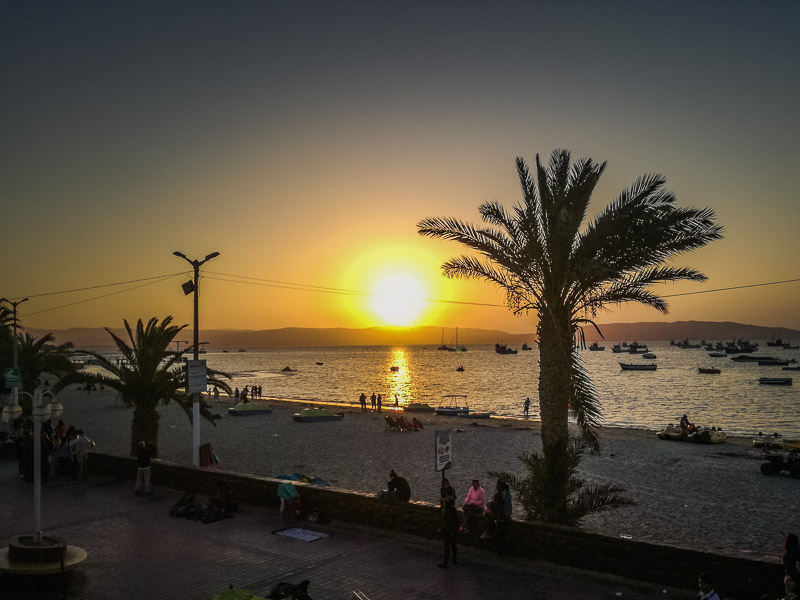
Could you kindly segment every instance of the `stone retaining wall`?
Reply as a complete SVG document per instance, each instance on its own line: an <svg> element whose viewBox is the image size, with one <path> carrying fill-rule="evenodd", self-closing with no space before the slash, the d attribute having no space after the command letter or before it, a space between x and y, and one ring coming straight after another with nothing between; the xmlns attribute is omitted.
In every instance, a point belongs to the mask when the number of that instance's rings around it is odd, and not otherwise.
<svg viewBox="0 0 800 600"><path fill-rule="evenodd" d="M725 597L756 598L764 591L782 592L782 565L736 558L598 535L580 529L536 522L514 521L508 525L506 537L509 554L680 588L696 590L697 575L704 570L713 573ZM333 488L295 483L306 510L317 509L327 518L433 539L437 535L440 513L436 506L425 502L389 503L370 495ZM247 504L278 508L277 479L229 472L218 469L197 468L154 459L152 469L152 484L209 496L214 494L222 481L231 482L236 500ZM137 471L135 459L90 452L89 469L93 472L134 481ZM459 537L459 544L484 548L488 552L494 552L493 541L465 535Z"/></svg>

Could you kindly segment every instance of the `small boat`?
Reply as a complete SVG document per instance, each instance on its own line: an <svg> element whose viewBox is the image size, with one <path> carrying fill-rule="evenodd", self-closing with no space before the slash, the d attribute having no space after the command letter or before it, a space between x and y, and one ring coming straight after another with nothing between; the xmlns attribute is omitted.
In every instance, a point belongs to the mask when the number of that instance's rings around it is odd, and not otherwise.
<svg viewBox="0 0 800 600"><path fill-rule="evenodd" d="M458 416L465 413L469 413L469 409L467 401L467 396L462 394L443 395L440 404L434 411L435 414L439 416Z"/></svg>
<svg viewBox="0 0 800 600"><path fill-rule="evenodd" d="M634 342L628 345L628 353L633 354L643 354L649 352L648 346L643 344L639 344L638 342Z"/></svg>
<svg viewBox="0 0 800 600"><path fill-rule="evenodd" d="M771 434L764 434L760 431L753 439L753 448L776 449L783 449L784 440L782 436L776 432Z"/></svg>
<svg viewBox="0 0 800 600"><path fill-rule="evenodd" d="M717 368L708 368L698 367L697 369L698 373L705 374L720 374L721 370Z"/></svg>
<svg viewBox="0 0 800 600"><path fill-rule="evenodd" d="M788 360L776 359L761 359L763 360L758 360L757 364L760 366L788 366L789 362Z"/></svg>
<svg viewBox="0 0 800 600"><path fill-rule="evenodd" d="M656 433L658 438L664 440L681 440L687 437L687 431L674 424L668 424L664 429Z"/></svg>
<svg viewBox="0 0 800 600"><path fill-rule="evenodd" d="M242 353L247 352L247 350L245 349L240 349L237 351Z"/></svg>
<svg viewBox="0 0 800 600"><path fill-rule="evenodd" d="M391 372L399 372L400 368L401 367L395 366L391 366L390 369Z"/></svg>
<svg viewBox="0 0 800 600"><path fill-rule="evenodd" d="M232 416L246 416L270 414L273 412L272 409L260 404L239 402L232 407L228 408L228 414Z"/></svg>
<svg viewBox="0 0 800 600"><path fill-rule="evenodd" d="M491 412L484 412L478 411L476 412L461 413L457 416L461 418L480 419L488 419L494 414Z"/></svg>
<svg viewBox="0 0 800 600"><path fill-rule="evenodd" d="M758 379L758 384L775 385L792 385L793 379L790 377L762 377Z"/></svg>
<svg viewBox="0 0 800 600"><path fill-rule="evenodd" d="M620 353L625 352L627 351L623 349L623 345L621 344L614 344L612 347L612 352L615 353ZM626 346L627 348L627 343Z"/></svg>
<svg viewBox="0 0 800 600"><path fill-rule="evenodd" d="M653 371L657 370L657 364L640 364L624 363L620 362L619 365L623 371Z"/></svg>
<svg viewBox="0 0 800 600"><path fill-rule="evenodd" d="M759 362L767 360L776 360L772 357L764 357L752 356L741 354L730 358L736 362Z"/></svg>
<svg viewBox="0 0 800 600"><path fill-rule="evenodd" d="M758 379L758 384L773 385L792 385L793 379L790 377L762 377Z"/></svg>
<svg viewBox="0 0 800 600"><path fill-rule="evenodd" d="M783 368L782 366L782 370L787 371L800 371L800 366L791 366L793 367L788 366L784 366Z"/></svg>
<svg viewBox="0 0 800 600"><path fill-rule="evenodd" d="M495 346L495 350L498 354L509 355L517 355L518 351L507 347L506 344L502 344L496 343Z"/></svg>
<svg viewBox="0 0 800 600"><path fill-rule="evenodd" d="M656 359L657 357L654 353L650 352L649 352L642 354L642 358L647 359Z"/></svg>
<svg viewBox="0 0 800 600"><path fill-rule="evenodd" d="M708 353L709 357L718 358L726 357L728 355L724 352L718 351L713 351L715 352L710 352Z"/></svg>
<svg viewBox="0 0 800 600"><path fill-rule="evenodd" d="M426 403L420 402L411 402L402 408L404 412L411 412L430 413L435 411L434 407L433 407Z"/></svg>
<svg viewBox="0 0 800 600"><path fill-rule="evenodd" d="M338 421L344 419L344 413L334 413L323 407L315 407L311 408L306 408L293 415L293 420L299 422Z"/></svg>
<svg viewBox="0 0 800 600"><path fill-rule="evenodd" d="M456 370L458 372L464 372L465 370L466 369L462 366L458 366Z"/></svg>
<svg viewBox="0 0 800 600"><path fill-rule="evenodd" d="M523 343L521 350L526 351L531 351L532 349L533 348L526 343Z"/></svg>
<svg viewBox="0 0 800 600"><path fill-rule="evenodd" d="M320 366L324 364L323 362L316 362L316 365Z"/></svg>
<svg viewBox="0 0 800 600"><path fill-rule="evenodd" d="M594 341L589 347L589 351L604 351L605 347L603 346L599 346L598 342Z"/></svg>
<svg viewBox="0 0 800 600"><path fill-rule="evenodd" d="M287 366L282 369L281 368L281 372L285 372L286 373L291 372L295 372L296 370L291 368L288 366Z"/></svg>

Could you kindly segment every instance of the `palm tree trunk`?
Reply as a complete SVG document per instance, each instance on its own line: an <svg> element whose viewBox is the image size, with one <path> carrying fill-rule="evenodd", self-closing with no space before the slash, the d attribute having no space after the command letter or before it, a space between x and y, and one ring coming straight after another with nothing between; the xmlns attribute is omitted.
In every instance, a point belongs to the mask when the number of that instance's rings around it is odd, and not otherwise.
<svg viewBox="0 0 800 600"><path fill-rule="evenodd" d="M543 453L547 483L543 488L547 497L543 499L546 513L546 520L550 522L565 523L567 516L567 504L569 465L567 449L569 441L568 420L569 404L571 396L571 375L569 358L572 351L572 336L570 320L552 311L540 313L539 330L540 352L539 401L540 406Z"/></svg>
<svg viewBox="0 0 800 600"><path fill-rule="evenodd" d="M158 441L159 415L155 407L155 405L151 406L140 403L135 407L131 424L131 444L130 451L132 456L136 455L139 442L144 441L153 448L152 457L158 457Z"/></svg>

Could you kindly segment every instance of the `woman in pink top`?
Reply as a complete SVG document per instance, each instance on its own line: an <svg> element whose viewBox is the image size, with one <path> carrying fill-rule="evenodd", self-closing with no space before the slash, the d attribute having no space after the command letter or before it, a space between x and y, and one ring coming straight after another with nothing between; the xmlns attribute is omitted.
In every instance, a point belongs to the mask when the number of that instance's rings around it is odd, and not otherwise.
<svg viewBox="0 0 800 600"><path fill-rule="evenodd" d="M467 495L463 508L464 520L462 531L466 533L469 532L471 522L474 517L483 515L485 511L485 490L480 486L480 482L476 479L472 483Z"/></svg>

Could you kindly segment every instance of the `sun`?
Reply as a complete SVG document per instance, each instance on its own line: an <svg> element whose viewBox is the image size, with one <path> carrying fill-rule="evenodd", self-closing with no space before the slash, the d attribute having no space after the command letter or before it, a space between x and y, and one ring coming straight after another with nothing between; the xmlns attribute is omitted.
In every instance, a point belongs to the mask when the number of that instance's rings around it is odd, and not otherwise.
<svg viewBox="0 0 800 600"><path fill-rule="evenodd" d="M419 280L409 274L391 274L382 277L376 282L373 288L373 293L370 303L372 310L383 320L386 325L407 326L413 324L424 308L426 301L426 290Z"/></svg>

